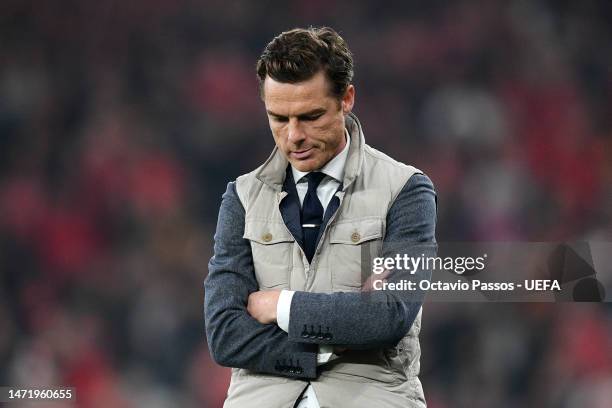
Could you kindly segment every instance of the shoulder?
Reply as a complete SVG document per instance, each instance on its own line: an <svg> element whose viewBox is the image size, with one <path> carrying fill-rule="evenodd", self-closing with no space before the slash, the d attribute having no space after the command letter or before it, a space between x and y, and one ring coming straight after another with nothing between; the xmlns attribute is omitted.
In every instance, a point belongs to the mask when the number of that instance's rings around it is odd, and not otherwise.
<svg viewBox="0 0 612 408"><path fill-rule="evenodd" d="M372 173L379 182L389 184L395 193L387 214L387 239L402 242L406 240L413 241L435 241L435 231L437 207L437 196L433 182L424 172L413 166L398 161L378 150L366 145L365 150L365 160L367 164L367 170Z"/></svg>
<svg viewBox="0 0 612 408"><path fill-rule="evenodd" d="M421 173L412 175L405 184L388 212L387 217L388 234L387 238L392 241L402 242L406 240L418 242L435 242L435 230L437 218L437 197L434 186L431 180L427 175Z"/></svg>
<svg viewBox="0 0 612 408"><path fill-rule="evenodd" d="M256 174L261 167L261 166L252 171L241 175L233 181L228 182L226 189L222 196L222 208L225 206L234 209L240 208L243 213L248 202L249 192L254 184L261 183L261 181L257 179Z"/></svg>
<svg viewBox="0 0 612 408"><path fill-rule="evenodd" d="M401 207L409 203L413 206L422 207L424 206L429 207L435 211L437 208L437 194L432 180L424 173L419 170L419 172L412 175L403 186L394 203L394 207Z"/></svg>
<svg viewBox="0 0 612 408"><path fill-rule="evenodd" d="M364 147L364 163L367 167L368 171L387 174L387 178L394 175L400 175L406 178L410 178L413 174L422 173L422 171L412 166L396 160L384 153L366 144Z"/></svg>
<svg viewBox="0 0 612 408"><path fill-rule="evenodd" d="M231 218L236 216L238 214L244 214L244 207L242 204L236 189L236 181L232 181L227 184L226 190L222 196L220 211L220 218L223 214L227 218Z"/></svg>
<svg viewBox="0 0 612 408"><path fill-rule="evenodd" d="M406 186L418 187L419 186L426 186L432 190L434 190L433 184L430 178L421 170L415 167L396 160L384 153L366 144L364 151L366 159L369 158L371 162L377 170L396 172L408 175L408 181L406 182Z"/></svg>
<svg viewBox="0 0 612 408"><path fill-rule="evenodd" d="M415 184L430 184L433 190L433 185L428 177L419 169L415 167L396 160L384 153L366 144L364 147L364 174L372 182L380 187L385 186L392 192L392 202L396 200L399 195L403 193L407 186L411 187Z"/></svg>
<svg viewBox="0 0 612 408"><path fill-rule="evenodd" d="M420 172L412 175L408 180L402 189L402 193L420 194L427 193L431 193L435 195L435 189L434 185L432 181L425 173Z"/></svg>
<svg viewBox="0 0 612 408"><path fill-rule="evenodd" d="M259 189L263 186L263 182L257 178L257 175L263 166L263 163L262 165L251 171L236 178L235 183L234 181L236 195L237 195L242 205L242 206L246 208L249 201L249 197L253 195L255 190Z"/></svg>

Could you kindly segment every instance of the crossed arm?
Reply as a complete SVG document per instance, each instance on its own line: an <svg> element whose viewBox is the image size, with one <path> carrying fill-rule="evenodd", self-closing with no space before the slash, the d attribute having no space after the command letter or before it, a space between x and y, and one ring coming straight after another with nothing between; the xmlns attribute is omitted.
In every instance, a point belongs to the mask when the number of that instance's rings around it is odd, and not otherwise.
<svg viewBox="0 0 612 408"><path fill-rule="evenodd" d="M204 308L206 332L209 349L214 360L224 366L249 369L264 373L279 374L278 363L284 361L286 366L290 359L295 359L295 363L289 364L303 367L301 373L285 373L297 377L316 378L317 345L290 342L286 333L274 324L261 324L247 312L247 301L249 294L258 291L258 285L255 277L249 241L242 237L244 228L244 211L235 191L234 183L230 183L223 197L215 237L214 255L209 264L209 273L205 282L205 299Z"/></svg>
<svg viewBox="0 0 612 408"><path fill-rule="evenodd" d="M373 348L396 344L409 330L422 304L422 293L412 293L408 296L400 292L340 293L330 294L295 292L291 304L288 334L275 325L278 291L259 291L253 268L249 242L242 238L244 225L244 211L235 191L234 184L230 183L222 201L215 237L215 254L209 264L209 274L205 283L205 312L206 332L212 357L221 365L292 377L315 378L318 345L327 344L360 349ZM390 209L387 219L387 231L383 245L383 255L400 242L405 247L415 243L429 244L418 248L418 257L423 252L427 256L435 252L435 221L436 213L435 194L430 180L425 175L413 175ZM405 276L400 273L392 273L387 280L392 281L405 278L418 279L428 278L426 271L419 271L416 276ZM332 336L304 336L310 327L325 331ZM281 366L300 367L295 370L279 370L279 361Z"/></svg>

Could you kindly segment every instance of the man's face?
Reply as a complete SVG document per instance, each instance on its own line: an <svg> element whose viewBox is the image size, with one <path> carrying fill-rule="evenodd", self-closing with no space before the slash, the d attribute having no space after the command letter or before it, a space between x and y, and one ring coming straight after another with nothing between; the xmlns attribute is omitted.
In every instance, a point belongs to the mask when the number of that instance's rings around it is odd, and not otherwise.
<svg viewBox="0 0 612 408"><path fill-rule="evenodd" d="M271 130L278 148L286 156L288 160L297 170L305 172L317 170L322 167L343 149L346 143L344 129L345 125L344 114L350 112L353 106L355 93L353 85L349 85L341 101L330 94L330 85L323 71L319 71L311 79L295 84L278 82L268 76L265 80L263 87L263 98L268 117Z"/></svg>

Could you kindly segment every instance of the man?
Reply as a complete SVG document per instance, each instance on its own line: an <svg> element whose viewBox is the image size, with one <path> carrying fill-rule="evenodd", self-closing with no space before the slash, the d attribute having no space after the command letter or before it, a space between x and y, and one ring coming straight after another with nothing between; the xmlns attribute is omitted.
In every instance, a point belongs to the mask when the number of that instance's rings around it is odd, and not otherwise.
<svg viewBox="0 0 612 408"><path fill-rule="evenodd" d="M260 90L276 146L264 165L229 184L221 203L213 253L205 286L205 327L212 356L219 364L234 368L225 407L425 407L425 402L418 376L420 350L418 340L423 293L362 290L371 255L392 257L399 253L430 256L435 253L435 195L431 181L416 168L402 164L365 144L361 124L351 112L355 99L352 56L344 40L330 28L296 29L280 34L269 43L256 64ZM430 278L426 271L418 270L407 273L398 268L385 274L387 282Z"/></svg>

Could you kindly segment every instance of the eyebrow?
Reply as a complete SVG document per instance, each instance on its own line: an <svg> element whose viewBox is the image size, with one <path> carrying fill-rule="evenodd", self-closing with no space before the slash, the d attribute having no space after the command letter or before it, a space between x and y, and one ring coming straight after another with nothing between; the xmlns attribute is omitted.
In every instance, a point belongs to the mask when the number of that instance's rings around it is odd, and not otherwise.
<svg viewBox="0 0 612 408"><path fill-rule="evenodd" d="M314 116L325 113L327 109L321 108L316 108L314 109L297 115L298 119ZM279 118L286 118L286 116L278 114L267 109L267 113L272 116Z"/></svg>

